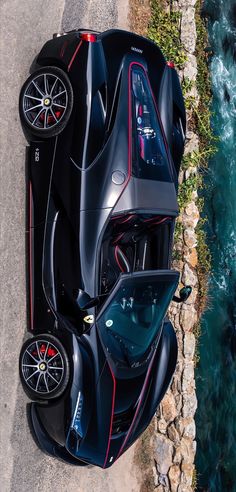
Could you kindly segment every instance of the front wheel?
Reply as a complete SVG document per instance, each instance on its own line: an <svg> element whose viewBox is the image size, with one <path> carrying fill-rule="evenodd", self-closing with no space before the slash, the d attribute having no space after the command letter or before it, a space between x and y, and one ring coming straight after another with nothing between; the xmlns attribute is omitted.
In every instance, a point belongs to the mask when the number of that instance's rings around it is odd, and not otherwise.
<svg viewBox="0 0 236 492"><path fill-rule="evenodd" d="M73 90L69 79L66 73L58 67L44 67L34 72L26 81L21 89L19 101L19 110L21 121L23 128L29 131L34 135L41 138L43 137L48 138L58 135L66 126L70 117L73 106Z"/></svg>
<svg viewBox="0 0 236 492"><path fill-rule="evenodd" d="M66 389L69 379L69 364L68 357L64 348L60 341L56 337L46 334L42 334L29 339L23 344L20 355L19 366L20 376L23 388L28 397L32 400L40 401L41 400L48 400L59 397Z"/></svg>

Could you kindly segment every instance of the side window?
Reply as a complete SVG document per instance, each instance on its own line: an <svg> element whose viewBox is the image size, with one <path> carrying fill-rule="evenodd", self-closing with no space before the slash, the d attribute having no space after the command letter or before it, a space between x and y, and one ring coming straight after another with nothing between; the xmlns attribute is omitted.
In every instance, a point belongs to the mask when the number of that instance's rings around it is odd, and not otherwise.
<svg viewBox="0 0 236 492"><path fill-rule="evenodd" d="M170 164L168 159L161 129L158 119L152 95L146 75L143 69L137 65L134 65L131 71L132 112L132 138L133 174L138 177L145 179L149 179L168 182L172 181L170 170Z"/></svg>

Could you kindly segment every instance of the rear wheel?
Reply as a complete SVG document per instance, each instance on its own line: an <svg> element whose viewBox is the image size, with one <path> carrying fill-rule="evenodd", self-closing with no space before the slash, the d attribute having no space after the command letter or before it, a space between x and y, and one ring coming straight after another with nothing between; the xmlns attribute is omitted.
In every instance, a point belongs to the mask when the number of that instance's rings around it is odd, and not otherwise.
<svg viewBox="0 0 236 492"><path fill-rule="evenodd" d="M27 340L24 344L21 351L19 364L20 376L23 388L28 397L33 400L47 400L59 397L65 390L67 386L69 378L69 364L68 357L64 348L58 339L54 336L45 334L46 335L39 335Z"/></svg>
<svg viewBox="0 0 236 492"><path fill-rule="evenodd" d="M52 137L60 133L65 127L70 117L73 105L73 90L69 79L64 71L56 67L44 67L32 74L25 82L21 90L19 101L19 109L21 121L24 128L29 130L33 134L38 137Z"/></svg>

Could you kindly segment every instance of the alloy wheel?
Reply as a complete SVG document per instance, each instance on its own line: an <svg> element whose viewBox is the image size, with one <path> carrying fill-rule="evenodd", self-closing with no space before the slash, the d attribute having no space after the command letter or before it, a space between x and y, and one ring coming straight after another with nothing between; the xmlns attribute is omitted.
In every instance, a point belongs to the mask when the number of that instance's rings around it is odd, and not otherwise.
<svg viewBox="0 0 236 492"><path fill-rule="evenodd" d="M49 72L45 72L36 76L30 81L25 90L23 96L23 110L26 121L33 127L39 130L47 130L59 124L68 106L68 95L66 87L64 83L59 76Z"/></svg>
<svg viewBox="0 0 236 492"><path fill-rule="evenodd" d="M25 350L23 354L21 363L22 375L25 383L30 389L39 394L46 395L56 391L61 383L64 375L64 364L62 355L56 346L48 340L39 339L32 342Z"/></svg>

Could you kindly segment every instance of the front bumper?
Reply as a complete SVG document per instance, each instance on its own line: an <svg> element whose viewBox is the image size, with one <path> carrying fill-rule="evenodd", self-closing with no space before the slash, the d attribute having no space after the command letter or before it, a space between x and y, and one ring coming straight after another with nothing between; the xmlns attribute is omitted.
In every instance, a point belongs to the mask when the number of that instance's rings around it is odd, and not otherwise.
<svg viewBox="0 0 236 492"><path fill-rule="evenodd" d="M27 405L27 413L30 430L36 444L42 451L51 456L72 465L81 466L89 466L88 464L72 456L65 448L54 441L47 433L43 427L38 416L37 411L37 406L34 402Z"/></svg>

